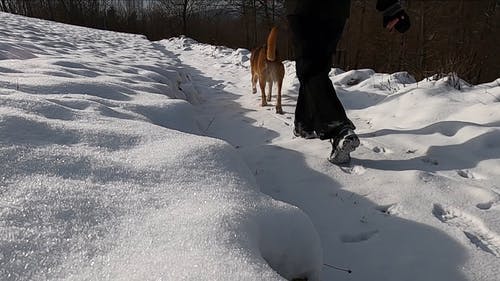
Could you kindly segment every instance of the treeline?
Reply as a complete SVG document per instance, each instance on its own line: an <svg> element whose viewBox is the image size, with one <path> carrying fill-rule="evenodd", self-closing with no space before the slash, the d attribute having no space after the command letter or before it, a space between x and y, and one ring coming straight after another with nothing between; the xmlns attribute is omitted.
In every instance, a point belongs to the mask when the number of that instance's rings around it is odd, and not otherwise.
<svg viewBox="0 0 500 281"><path fill-rule="evenodd" d="M500 77L500 33L498 29L498 23L500 23L499 0L407 0L405 6L410 16L412 23L412 29L404 35L389 34L380 30L380 15L373 15L373 8L374 0L353 0L351 18L347 33L340 45L337 60L339 64L351 68L369 67L375 66L378 71L392 72L398 70L407 70L418 78L428 77L435 74L446 74L450 72L455 72L461 77L473 84L495 80Z"/></svg>
<svg viewBox="0 0 500 281"><path fill-rule="evenodd" d="M350 18L334 59L336 65L344 69L373 68L380 72L393 72L401 70L407 70L419 79L433 75L454 72L471 83L488 82L500 77L500 58L499 54L500 38L498 27L500 21L499 0L407 0L405 5L412 21L412 29L404 35L387 33L381 26L381 15L374 9L376 0L352 0ZM115 31L144 34L152 41L184 34L201 42L232 47L252 48L263 42L271 25L283 26L280 37L280 53L283 58L293 58L293 51L284 13L283 0L94 0L0 0L0 10L7 12L72 24Z"/></svg>

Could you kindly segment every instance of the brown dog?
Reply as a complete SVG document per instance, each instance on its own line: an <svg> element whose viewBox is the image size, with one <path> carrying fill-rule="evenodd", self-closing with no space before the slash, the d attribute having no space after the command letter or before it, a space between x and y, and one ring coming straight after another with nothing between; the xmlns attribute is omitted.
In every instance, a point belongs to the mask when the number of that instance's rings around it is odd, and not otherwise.
<svg viewBox="0 0 500 281"><path fill-rule="evenodd" d="M262 106L266 106L271 100L273 83L277 82L278 89L276 105L276 113L283 114L281 103L281 92L284 75L285 72L283 63L277 59L276 53L276 49L278 29L277 27L273 27L270 32L267 39L267 44L256 48L251 51L251 56L250 60L251 64L252 84L252 90L254 94L257 92L256 87L257 78L259 81L259 85L261 90ZM266 81L268 84L268 91L267 100L265 91Z"/></svg>

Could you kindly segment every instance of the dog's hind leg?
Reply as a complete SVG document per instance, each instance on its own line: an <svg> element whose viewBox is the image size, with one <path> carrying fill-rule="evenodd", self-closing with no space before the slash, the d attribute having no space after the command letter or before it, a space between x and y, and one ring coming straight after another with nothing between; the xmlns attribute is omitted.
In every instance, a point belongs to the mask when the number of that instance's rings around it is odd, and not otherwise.
<svg viewBox="0 0 500 281"><path fill-rule="evenodd" d="M276 109L276 113L281 114L283 114L282 106L281 101L281 97L282 87L283 79L281 79L277 81L277 94Z"/></svg>
<svg viewBox="0 0 500 281"><path fill-rule="evenodd" d="M272 98L272 93L273 81L268 81L267 85L268 85L267 101L268 102L270 102Z"/></svg>
<svg viewBox="0 0 500 281"><path fill-rule="evenodd" d="M259 77L259 84L261 92L261 106L266 106L267 104L266 99L265 88L266 82L264 78L263 77Z"/></svg>
<svg viewBox="0 0 500 281"><path fill-rule="evenodd" d="M252 82L252 92L253 94L257 93L256 85L258 77L257 75L252 73L251 84Z"/></svg>

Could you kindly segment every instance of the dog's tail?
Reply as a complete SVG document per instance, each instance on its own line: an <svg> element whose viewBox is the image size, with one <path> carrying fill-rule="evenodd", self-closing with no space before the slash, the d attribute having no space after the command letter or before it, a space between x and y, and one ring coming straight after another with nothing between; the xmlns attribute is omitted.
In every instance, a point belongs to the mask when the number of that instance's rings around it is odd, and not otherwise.
<svg viewBox="0 0 500 281"><path fill-rule="evenodd" d="M277 28L276 26L272 28L268 36L267 41L267 47L266 54L267 60L271 61L275 61L276 59L276 48L277 44L278 26Z"/></svg>

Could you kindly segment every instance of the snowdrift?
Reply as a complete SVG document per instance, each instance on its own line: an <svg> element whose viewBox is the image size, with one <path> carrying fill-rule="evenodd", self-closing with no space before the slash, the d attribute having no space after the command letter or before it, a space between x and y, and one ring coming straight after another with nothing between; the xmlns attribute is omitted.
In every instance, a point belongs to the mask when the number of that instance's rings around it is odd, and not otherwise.
<svg viewBox="0 0 500 281"><path fill-rule="evenodd" d="M318 236L308 217L296 207L274 200L260 192L252 173L235 152L234 148L223 141L203 136L198 123L193 117L196 110L192 105L200 102L196 88L173 54L160 45L147 41L144 37L82 28L0 13L0 163L0 280L281 280L304 276L317 281L322 263L322 251Z"/></svg>
<svg viewBox="0 0 500 281"><path fill-rule="evenodd" d="M198 43L187 36L149 43L144 37L75 27L0 13L0 280L280 280L308 276L312 280L411 280L496 281L500 273L500 186L500 80L473 86L453 75L433 76L418 82L406 72L386 74L369 69L350 70L332 69L330 75L340 99L357 128L361 143L348 167L332 166L326 159L331 148L329 143L292 137L294 107L299 87L293 62L285 61L286 72L283 97L284 115L276 115L271 107L259 107L259 95L251 95L248 51ZM324 265L353 269L351 274Z"/></svg>

